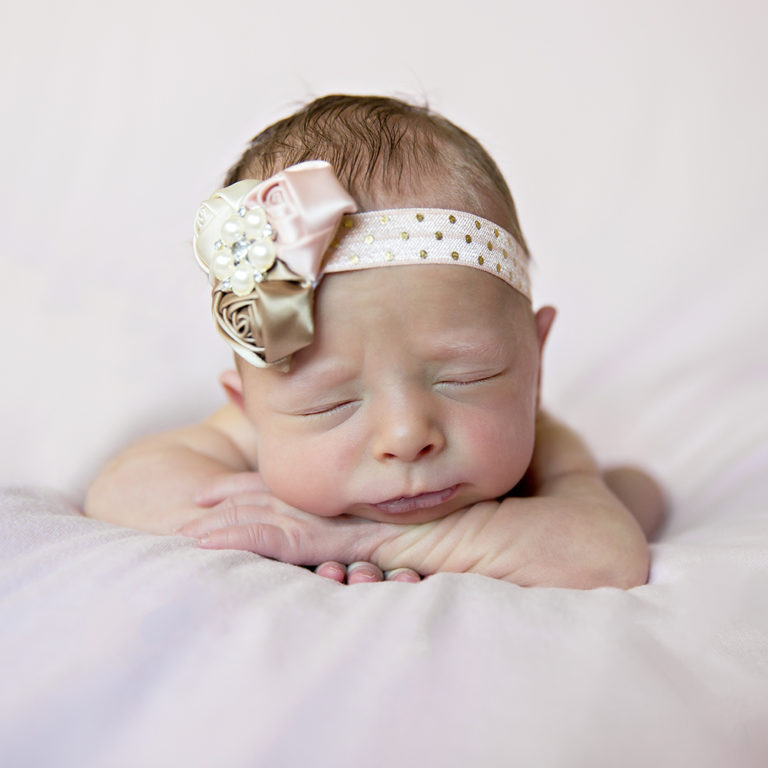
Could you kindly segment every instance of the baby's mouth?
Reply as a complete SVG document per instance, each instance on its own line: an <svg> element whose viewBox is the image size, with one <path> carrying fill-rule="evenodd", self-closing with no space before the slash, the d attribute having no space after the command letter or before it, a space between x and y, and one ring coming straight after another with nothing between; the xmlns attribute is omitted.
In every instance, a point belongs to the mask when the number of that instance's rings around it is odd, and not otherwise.
<svg viewBox="0 0 768 768"><path fill-rule="evenodd" d="M460 486L458 484L438 491L424 493L408 497L401 497L380 502L372 505L373 507L386 514L405 514L433 507L445 502L452 498Z"/></svg>

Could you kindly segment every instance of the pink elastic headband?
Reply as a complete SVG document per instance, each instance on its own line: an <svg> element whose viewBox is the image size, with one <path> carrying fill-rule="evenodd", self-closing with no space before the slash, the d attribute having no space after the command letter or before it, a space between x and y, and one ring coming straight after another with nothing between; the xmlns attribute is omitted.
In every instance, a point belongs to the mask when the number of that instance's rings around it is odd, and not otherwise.
<svg viewBox="0 0 768 768"><path fill-rule="evenodd" d="M200 265L210 276L213 294L212 310L219 330L238 355L255 366L288 365L290 355L313 342L312 297L323 274L390 266L437 263L476 268L502 279L531 301L526 255L508 231L487 220L464 212L441 209L400 209L355 213L356 204L338 181L329 163L311 160L285 169L266 181L244 180L217 191L199 207L195 223L194 251Z"/></svg>

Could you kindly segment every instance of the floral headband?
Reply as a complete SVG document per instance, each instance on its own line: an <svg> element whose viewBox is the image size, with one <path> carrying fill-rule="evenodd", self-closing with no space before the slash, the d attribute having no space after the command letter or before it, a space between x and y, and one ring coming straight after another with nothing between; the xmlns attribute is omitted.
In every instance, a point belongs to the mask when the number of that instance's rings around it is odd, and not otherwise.
<svg viewBox="0 0 768 768"><path fill-rule="evenodd" d="M400 209L355 213L357 205L338 181L329 163L311 160L286 168L265 181L244 180L223 188L201 204L195 220L194 251L200 266L208 273L212 287L212 311L219 331L238 355L256 367L287 366L293 353L313 343L313 293L324 274L388 266L439 263L478 268L502 279L531 301L526 255L508 232L488 220L467 213L442 209Z"/></svg>

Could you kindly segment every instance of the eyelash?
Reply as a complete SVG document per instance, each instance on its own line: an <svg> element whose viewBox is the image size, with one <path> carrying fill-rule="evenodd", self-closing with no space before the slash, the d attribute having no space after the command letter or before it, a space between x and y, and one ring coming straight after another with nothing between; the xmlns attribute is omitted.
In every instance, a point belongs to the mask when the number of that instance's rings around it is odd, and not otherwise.
<svg viewBox="0 0 768 768"><path fill-rule="evenodd" d="M314 410L298 414L305 417L318 416L325 416L337 412L343 408L355 402L351 400L347 401L325 407L319 410Z"/></svg>
<svg viewBox="0 0 768 768"><path fill-rule="evenodd" d="M299 413L298 415L303 417L326 416L339 412L344 408L356 402L355 400L348 400L319 409ZM463 387L473 384L480 383L494 379L501 375L504 372L499 372L467 380L441 380L435 383L438 385L446 385Z"/></svg>
<svg viewBox="0 0 768 768"><path fill-rule="evenodd" d="M436 383L441 384L446 384L458 386L464 386L472 384L484 382L498 377L501 374L498 373L467 380L442 380Z"/></svg>

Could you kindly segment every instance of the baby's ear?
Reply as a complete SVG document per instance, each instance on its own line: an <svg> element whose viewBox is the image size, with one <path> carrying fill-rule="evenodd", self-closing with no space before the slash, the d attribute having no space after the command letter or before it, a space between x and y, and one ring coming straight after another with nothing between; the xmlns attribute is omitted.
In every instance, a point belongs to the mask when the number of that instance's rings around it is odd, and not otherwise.
<svg viewBox="0 0 768 768"><path fill-rule="evenodd" d="M537 311L535 317L540 355L550 331L556 315L556 309L551 306L544 306Z"/></svg>
<svg viewBox="0 0 768 768"><path fill-rule="evenodd" d="M538 413L540 406L541 397L542 367L543 349L556 315L556 311L554 307L548 306L544 306L537 311L535 317L539 347L539 365L537 385L536 409Z"/></svg>
<svg viewBox="0 0 768 768"><path fill-rule="evenodd" d="M219 380L227 395L230 401L240 409L244 411L244 403L242 378L237 370L233 369L224 371L220 376Z"/></svg>

